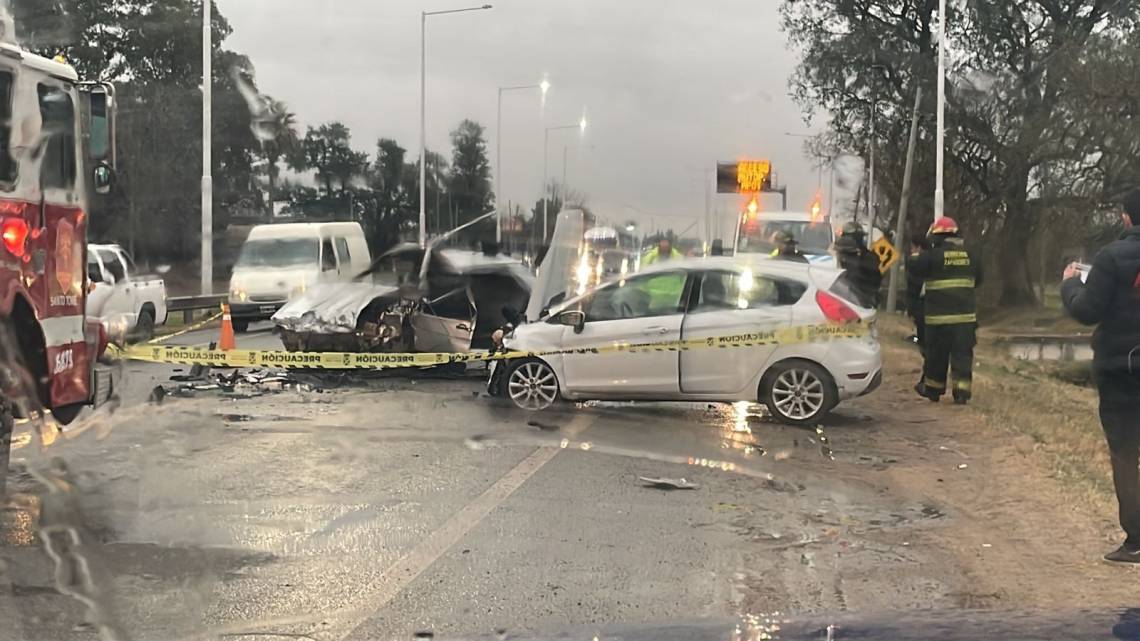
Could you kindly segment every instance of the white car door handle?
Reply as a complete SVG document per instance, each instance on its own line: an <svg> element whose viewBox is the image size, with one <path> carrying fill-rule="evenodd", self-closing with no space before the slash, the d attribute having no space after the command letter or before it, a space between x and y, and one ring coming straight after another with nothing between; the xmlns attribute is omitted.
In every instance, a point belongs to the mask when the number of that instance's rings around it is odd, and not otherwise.
<svg viewBox="0 0 1140 641"><path fill-rule="evenodd" d="M658 326L654 326L643 329L642 333L646 335L662 335L668 333L669 329L665 327Z"/></svg>

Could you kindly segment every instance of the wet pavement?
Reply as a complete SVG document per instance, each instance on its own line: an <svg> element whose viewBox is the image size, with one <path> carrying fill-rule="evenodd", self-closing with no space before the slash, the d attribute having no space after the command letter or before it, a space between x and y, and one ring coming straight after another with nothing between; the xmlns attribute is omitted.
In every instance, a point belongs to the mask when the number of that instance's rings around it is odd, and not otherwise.
<svg viewBox="0 0 1140 641"><path fill-rule="evenodd" d="M408 639L418 632L444 636L520 635L603 626L731 617L756 612L828 613L960 607L967 573L930 538L954 518L953 510L933 500L889 490L883 476L902 454L864 446L884 422L853 403L821 429L798 429L771 423L756 405L590 403L564 406L537 419L485 396L479 379L390 378L241 398L211 390L150 405L144 398L174 367L134 363L123 369L122 404L112 416L98 413L65 432L37 436L26 423L19 428L6 507L0 515L0 616L18 625L0 632L0 640L247 638ZM264 332L238 338L243 347L275 347L275 338ZM679 491L642 478L681 481L696 487Z"/></svg>

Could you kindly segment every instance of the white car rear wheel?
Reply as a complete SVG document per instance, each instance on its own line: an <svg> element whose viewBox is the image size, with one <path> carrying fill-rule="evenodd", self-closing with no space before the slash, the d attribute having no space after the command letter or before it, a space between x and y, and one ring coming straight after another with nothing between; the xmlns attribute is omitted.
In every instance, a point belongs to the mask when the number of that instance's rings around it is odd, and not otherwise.
<svg viewBox="0 0 1140 641"><path fill-rule="evenodd" d="M817 364L801 360L791 360L775 364L765 376L761 388L761 400L779 421L799 425L815 423L836 405L838 396L834 381L826 371Z"/></svg>
<svg viewBox="0 0 1140 641"><path fill-rule="evenodd" d="M540 359L526 359L511 365L506 376L506 394L518 408L533 411L543 410L554 404L559 398L558 382L552 368Z"/></svg>

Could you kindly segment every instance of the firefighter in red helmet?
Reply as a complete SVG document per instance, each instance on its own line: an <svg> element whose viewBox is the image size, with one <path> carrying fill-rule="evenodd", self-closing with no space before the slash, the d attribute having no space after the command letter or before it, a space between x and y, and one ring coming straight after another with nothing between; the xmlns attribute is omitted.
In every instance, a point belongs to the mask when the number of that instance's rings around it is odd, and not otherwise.
<svg viewBox="0 0 1140 641"><path fill-rule="evenodd" d="M929 247L913 260L910 268L914 277L922 280L924 294L925 340L923 375L915 390L921 395L936 403L947 390L947 368L953 376L952 392L955 403L964 404L971 398L973 352L976 341L977 320L975 290L982 282L982 264L977 254L966 247L954 220L945 216L936 220L928 230Z"/></svg>

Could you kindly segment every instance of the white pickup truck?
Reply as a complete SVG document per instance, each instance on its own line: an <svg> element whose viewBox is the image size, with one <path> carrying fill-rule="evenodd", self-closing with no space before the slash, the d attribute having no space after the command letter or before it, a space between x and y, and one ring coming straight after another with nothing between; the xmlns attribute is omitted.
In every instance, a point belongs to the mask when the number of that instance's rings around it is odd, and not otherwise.
<svg viewBox="0 0 1140 641"><path fill-rule="evenodd" d="M121 338L130 333L141 339L147 339L153 335L156 324L165 324L167 316L166 292L163 279L158 277L140 277L130 255L118 245L100 245L92 244L88 246L87 270L90 290L87 301L87 316L101 321L111 338Z"/></svg>

